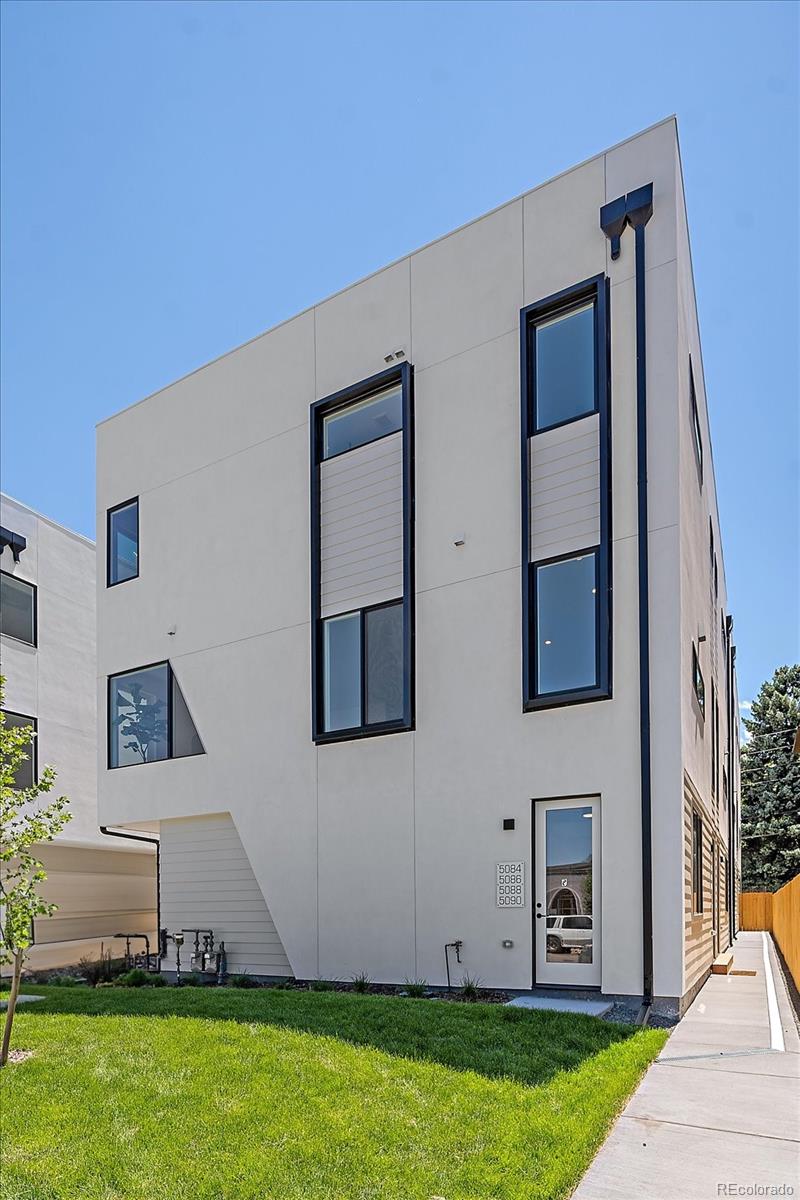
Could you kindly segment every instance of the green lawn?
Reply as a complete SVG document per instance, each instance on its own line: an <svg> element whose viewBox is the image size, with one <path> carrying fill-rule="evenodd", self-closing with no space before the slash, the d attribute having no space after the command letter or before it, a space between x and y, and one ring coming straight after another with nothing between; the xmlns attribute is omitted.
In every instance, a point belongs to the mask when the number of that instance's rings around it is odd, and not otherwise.
<svg viewBox="0 0 800 1200"><path fill-rule="evenodd" d="M569 1195L628 1095L666 1038L660 1029L635 1030L573 1015L329 992L311 993L285 991L60 989L28 986L48 999L18 1008L13 1045L36 1053L3 1071L2 1138L3 1167L0 1194L4 1200L331 1200L556 1200Z"/></svg>

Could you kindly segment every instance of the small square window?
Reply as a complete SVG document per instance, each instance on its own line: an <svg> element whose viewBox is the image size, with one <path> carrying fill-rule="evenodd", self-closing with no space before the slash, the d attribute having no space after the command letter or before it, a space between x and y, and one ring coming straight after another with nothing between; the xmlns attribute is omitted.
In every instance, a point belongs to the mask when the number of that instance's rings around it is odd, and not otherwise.
<svg viewBox="0 0 800 1200"><path fill-rule="evenodd" d="M108 511L107 533L108 539L107 558L108 564L107 585L112 586L138 577L139 571L139 502L137 498Z"/></svg>
<svg viewBox="0 0 800 1200"><path fill-rule="evenodd" d="M31 645L36 645L36 587L30 583L6 572L0 572L0 633Z"/></svg>

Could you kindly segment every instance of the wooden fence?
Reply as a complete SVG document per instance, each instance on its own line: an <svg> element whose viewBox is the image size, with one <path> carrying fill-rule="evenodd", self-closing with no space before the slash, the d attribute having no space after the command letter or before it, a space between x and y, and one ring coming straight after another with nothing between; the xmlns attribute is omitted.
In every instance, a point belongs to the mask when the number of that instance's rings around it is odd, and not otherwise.
<svg viewBox="0 0 800 1200"><path fill-rule="evenodd" d="M742 892L740 896L740 929L745 930L766 930L773 934L796 984L800 988L800 874L775 893L755 892Z"/></svg>

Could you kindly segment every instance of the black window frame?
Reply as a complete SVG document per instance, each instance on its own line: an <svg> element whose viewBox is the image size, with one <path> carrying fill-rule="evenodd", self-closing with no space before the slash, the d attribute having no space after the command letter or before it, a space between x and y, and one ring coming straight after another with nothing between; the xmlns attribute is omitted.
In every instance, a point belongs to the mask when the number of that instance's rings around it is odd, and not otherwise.
<svg viewBox="0 0 800 1200"><path fill-rule="evenodd" d="M152 766L156 763L181 760L185 758L198 757L205 754L205 748L184 696L183 701L203 749L195 754L174 755L174 686L180 687L169 659L156 661L113 673L107 677L106 700L106 770L126 769L130 767ZM167 668L167 742L169 753L164 757L145 762L112 763L112 686L114 680L140 672L164 666Z"/></svg>
<svg viewBox="0 0 800 1200"><path fill-rule="evenodd" d="M29 761L31 765L32 777L32 784L20 787L15 783L11 785L14 790L19 791L24 790L29 786L36 786L39 781L38 746L38 718L5 708L1 710L6 718L11 716L32 727L34 735L31 739Z"/></svg>
<svg viewBox="0 0 800 1200"><path fill-rule="evenodd" d="M27 645L38 649L38 588L36 584L14 573L0 569L0 574L9 578L30 588L32 593L33 607L32 633L34 637L32 641L20 638L1 629L2 637L6 637L20 645Z"/></svg>
<svg viewBox="0 0 800 1200"><path fill-rule="evenodd" d="M136 495L108 509L106 515L106 588L119 586L139 578L140 574L140 497ZM136 505L136 531L137 565L136 574L129 576L124 579L112 580L111 576L112 554L112 540L111 531L113 514L129 507L134 504Z"/></svg>
<svg viewBox="0 0 800 1200"><path fill-rule="evenodd" d="M414 538L414 374L412 365L405 361L314 402L310 407L311 639L311 736L315 744L325 744L412 731L415 727L415 561ZM399 383L402 391L403 571L403 595L375 604L334 613L324 619L321 614L320 464L341 455L324 456L323 417ZM370 724L363 723L366 713L366 613L398 604L403 606L403 716L399 720ZM346 729L326 731L324 727L324 656L323 633L325 620L360 613L361 697L361 724ZM396 430L384 437L395 436Z"/></svg>
<svg viewBox="0 0 800 1200"><path fill-rule="evenodd" d="M692 686L694 695L701 714L705 721L705 682L701 667L697 646L693 641L692 646Z"/></svg>
<svg viewBox="0 0 800 1200"><path fill-rule="evenodd" d="M689 370L690 400L693 442L699 477L699 483L702 490L704 480L704 450L695 382L692 355L689 354Z"/></svg>
<svg viewBox="0 0 800 1200"><path fill-rule="evenodd" d="M711 686L711 699L710 712L712 720L711 741L711 792L713 799L717 800L718 756L719 734L719 709L715 682L712 677Z"/></svg>
<svg viewBox="0 0 800 1200"><path fill-rule="evenodd" d="M612 626L611 507L611 422L610 283L605 274L599 274L524 307L520 313L521 433L522 657L522 710L529 712L612 698L613 631ZM532 436L586 419L595 413L599 415L600 481L600 543L546 559L530 561L530 466L529 441ZM539 693L536 687L536 568L591 553L596 555L596 685L552 693ZM580 307L590 300L594 307L595 355L595 404L592 410L537 429L535 411L535 328L542 322Z"/></svg>
<svg viewBox="0 0 800 1200"><path fill-rule="evenodd" d="M703 817L698 813L693 811L692 818L692 909L693 915L700 915L704 913L703 860Z"/></svg>

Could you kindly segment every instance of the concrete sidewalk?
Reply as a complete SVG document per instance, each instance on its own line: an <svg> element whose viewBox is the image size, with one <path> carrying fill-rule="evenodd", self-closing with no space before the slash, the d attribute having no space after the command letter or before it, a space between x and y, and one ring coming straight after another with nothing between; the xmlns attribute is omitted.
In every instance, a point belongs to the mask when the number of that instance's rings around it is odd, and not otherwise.
<svg viewBox="0 0 800 1200"><path fill-rule="evenodd" d="M711 1200L719 1196L800 1195L800 1039L770 937L759 932L740 933L735 944L734 970L756 971L754 976L711 976L643 1079L576 1191L572 1200ZM765 947L771 970L765 971ZM784 1184L784 1193L768 1190Z"/></svg>

